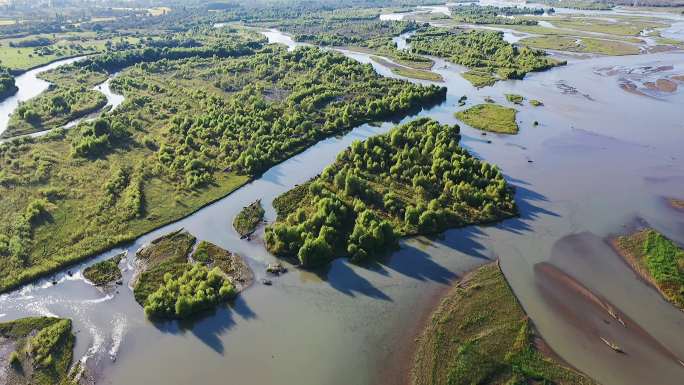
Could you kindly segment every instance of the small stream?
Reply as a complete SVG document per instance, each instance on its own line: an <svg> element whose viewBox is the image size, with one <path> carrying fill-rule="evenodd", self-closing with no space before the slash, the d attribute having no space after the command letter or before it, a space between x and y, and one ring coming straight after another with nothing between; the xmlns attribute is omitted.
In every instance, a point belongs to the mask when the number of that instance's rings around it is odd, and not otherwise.
<svg viewBox="0 0 684 385"><path fill-rule="evenodd" d="M684 53L663 53L639 56L599 58L571 61L567 66L528 75L525 80L498 82L492 87L475 89L459 75L465 68L437 59L434 71L442 75L449 90L446 102L417 114L462 127L463 145L476 155L500 166L514 187L522 216L491 226L475 226L451 230L436 238L417 237L403 241L399 252L371 264L358 267L340 258L321 271L291 270L268 286L259 284L268 263L274 260L259 241L243 241L231 227L232 218L245 206L261 197L268 222L276 219L271 203L276 196L320 173L351 142L389 131L392 121L377 127L362 125L344 135L325 140L269 170L258 179L184 219L144 235L125 247L114 249L56 276L57 286L46 279L0 297L0 321L31 315L56 315L73 318L77 337L76 353L105 384L225 384L227 380L265 385L295 383L305 385L400 384L410 359L413 336L441 293L467 270L498 257L513 290L549 345L571 364L606 385L642 384L669 385L682 382L684 368L670 357L684 358L684 314L665 302L656 291L642 283L603 241L605 237L629 230L634 223L647 223L684 244L684 215L665 206L663 196L684 197L684 125L679 107L684 103L684 91L655 98L635 95L620 90L617 77L598 74L597 69L618 65L627 68L673 65L669 73L684 73ZM193 322L149 322L135 301L129 288L135 251L153 239L181 227L200 238L246 256L258 282L228 306ZM504 93L514 93L544 101L545 107L517 106L521 132L514 136L483 134L456 120L453 112L483 102L486 96L506 105ZM570 296L571 292L544 272L550 263L610 303L641 327L644 333L618 329L605 315L576 298L567 307L554 293ZM82 280L82 268L127 249L123 286L106 294ZM383 76L397 76L365 54L343 51L345 55L371 65ZM599 336L610 336L628 351L619 356L599 340ZM269 40L294 46L289 37L274 30L265 33ZM468 95L466 107L457 107L460 96Z"/></svg>

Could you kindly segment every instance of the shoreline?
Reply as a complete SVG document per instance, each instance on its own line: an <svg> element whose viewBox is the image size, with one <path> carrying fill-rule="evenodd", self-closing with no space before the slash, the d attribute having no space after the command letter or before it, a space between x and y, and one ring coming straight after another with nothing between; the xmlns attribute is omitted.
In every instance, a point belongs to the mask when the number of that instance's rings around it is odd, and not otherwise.
<svg viewBox="0 0 684 385"><path fill-rule="evenodd" d="M595 382L595 380L569 363L553 350L536 328L533 321L522 306L519 300L500 266L500 261L498 257L496 260L479 265L465 272L461 278L455 280L449 285L435 293L435 300L430 301L433 306L430 311L420 317L421 319L415 333L412 333L410 355L407 362L399 367L403 374L402 379L399 385L413 385L416 373L417 354L419 350L419 343L428 336L429 322L442 310L442 306L455 290L468 284L473 277L483 269L495 265L512 296L514 300L529 324L530 336L530 344L532 348L538 352L543 359L549 360L558 367L575 373L591 382ZM378 385L386 385L386 382L382 382Z"/></svg>
<svg viewBox="0 0 684 385"><path fill-rule="evenodd" d="M638 257L629 250L621 246L619 240L619 236L613 236L607 239L607 242L611 248L632 271L638 279L648 286L657 291L662 299L676 309L684 312L684 308L679 307L679 306L671 301L667 294L657 283L653 277L638 261ZM639 234L638 232L624 236L629 237Z"/></svg>

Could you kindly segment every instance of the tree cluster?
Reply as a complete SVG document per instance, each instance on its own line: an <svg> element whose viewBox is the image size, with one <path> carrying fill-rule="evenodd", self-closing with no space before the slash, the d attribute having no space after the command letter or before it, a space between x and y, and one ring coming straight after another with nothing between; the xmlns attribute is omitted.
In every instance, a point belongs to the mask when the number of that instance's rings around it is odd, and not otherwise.
<svg viewBox="0 0 684 385"><path fill-rule="evenodd" d="M419 32L409 38L412 51L416 53L443 57L455 63L471 68L497 74L502 79L521 79L529 72L542 71L564 63L550 58L542 51L532 49L525 47L520 48L505 41L502 32L497 31L474 30L465 32L436 28L430 28Z"/></svg>
<svg viewBox="0 0 684 385"><path fill-rule="evenodd" d="M144 308L147 315L153 317L184 318L201 311L209 309L235 295L235 289L218 267L210 270L205 266L200 264L196 264L178 276L168 273L164 275L164 283L148 297Z"/></svg>
<svg viewBox="0 0 684 385"><path fill-rule="evenodd" d="M339 255L347 255L354 261L361 261L396 246L397 237L405 234L432 233L467 224L492 221L515 214L516 210L512 192L498 168L471 156L466 150L459 146L459 126L442 125L429 119L420 119L404 125L396 127L388 134L372 137L363 142L354 142L350 148L339 154L336 162L325 169L321 176L310 183L307 197L300 200L298 208L286 218L267 228L265 240L269 250L277 255L297 257L303 266L319 265Z"/></svg>

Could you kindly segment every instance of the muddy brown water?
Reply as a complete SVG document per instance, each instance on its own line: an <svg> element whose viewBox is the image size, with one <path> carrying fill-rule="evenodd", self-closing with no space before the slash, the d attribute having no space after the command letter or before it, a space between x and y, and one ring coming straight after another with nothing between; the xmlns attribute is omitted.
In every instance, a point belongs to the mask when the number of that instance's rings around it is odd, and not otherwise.
<svg viewBox="0 0 684 385"><path fill-rule="evenodd" d="M476 226L449 231L437 238L417 238L404 241L400 251L369 265L357 266L340 259L321 271L308 272L292 269L268 286L259 284L267 263L274 261L259 241L242 241L230 225L235 214L246 205L261 197L269 222L276 218L271 204L274 197L320 172L348 144L391 129L391 121L375 128L365 124L342 136L328 139L266 172L262 177L187 218L143 236L127 247L114 249L90 261L55 276L57 286L47 279L0 297L0 322L28 315L56 315L73 318L77 336L76 357L81 357L104 384L221 384L247 381L258 384L376 384L384 381L410 348L415 331L434 305L434 296L471 268L499 257L508 281L550 347L566 361L604 384L681 384L684 368L675 366L671 356L684 357L684 314L674 309L634 275L602 239L623 230L637 217L676 240L684 242L684 215L662 204L662 197L684 190L684 121L681 109L684 96L680 91L657 100L623 92L615 78L598 75L594 70L612 65L631 67L672 65L676 71L684 72L684 53L663 53L643 56L571 60L568 66L528 76L525 80L500 82L492 87L476 90L458 75L465 69L438 60L435 68L445 79L449 95L443 104L418 113L454 125L454 112L481 102L488 96L507 106L503 93L514 93L544 101L544 107L516 106L521 130L517 136L487 135L462 124L463 144L480 157L499 165L514 186L522 216L493 226ZM135 250L155 238L183 226L198 237L245 256L256 274L256 284L241 294L232 304L191 322L148 322L128 287ZM618 310L633 327L607 335L627 352L621 356L595 337L607 314L555 275L538 272L546 263ZM82 280L82 267L128 249L124 285L108 295ZM348 56L373 65L380 74L391 76L391 71L362 54L346 52ZM457 107L460 96L468 95L466 107ZM559 84L565 84L578 92L568 94Z"/></svg>

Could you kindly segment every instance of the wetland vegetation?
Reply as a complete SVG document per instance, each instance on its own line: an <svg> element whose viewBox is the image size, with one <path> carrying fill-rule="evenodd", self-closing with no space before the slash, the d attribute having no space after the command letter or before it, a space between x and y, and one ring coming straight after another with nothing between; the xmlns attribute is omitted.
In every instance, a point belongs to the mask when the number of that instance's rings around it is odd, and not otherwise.
<svg viewBox="0 0 684 385"><path fill-rule="evenodd" d="M246 236L254 231L263 219L265 213L260 200L258 200L243 208L236 216L233 222L233 226L238 233L242 236Z"/></svg>
<svg viewBox="0 0 684 385"><path fill-rule="evenodd" d="M613 241L613 245L634 269L638 273L647 281L654 285L665 298L684 311L684 251L680 246L653 229L646 229L629 235L619 237Z"/></svg>
<svg viewBox="0 0 684 385"><path fill-rule="evenodd" d="M465 110L459 111L455 113L457 118L467 124L473 127L481 130L504 134L516 134L519 129L516 120L516 110L512 108L506 107L492 103L486 103L473 106Z"/></svg>
<svg viewBox="0 0 684 385"><path fill-rule="evenodd" d="M277 255L296 258L302 266L307 267L323 264L338 256L348 256L352 261L359 262L379 255L395 247L400 236L437 233L449 228L495 221L515 215L517 211L513 198L512 190L496 167L471 156L465 149L459 146L460 135L458 126L443 125L428 119L420 119L392 129L389 133L370 138L363 142L356 142L338 156L337 161L325 169L321 175L307 184L305 193L302 186L278 199L279 203L287 202L287 209L278 209L279 221L267 228L265 238L267 249Z"/></svg>
<svg viewBox="0 0 684 385"><path fill-rule="evenodd" d="M95 56L61 69L56 77L90 82L108 72L128 68L112 81L112 87L126 96L126 101L115 111L97 120L83 123L71 130L57 130L39 139L19 139L0 146L0 187L4 217L0 248L0 291L4 291L135 237L154 228L186 215L234 190L259 173L316 143L320 139L341 133L363 123L410 113L424 106L444 99L446 88L421 86L377 75L370 65L364 65L333 52L304 48L291 52L277 46L263 46L263 36L230 28L208 28L197 33L202 42L200 47L132 50Z"/></svg>
<svg viewBox="0 0 684 385"><path fill-rule="evenodd" d="M529 383L568 385L588 385L596 383L545 354L543 343L536 332L532 323L515 297L497 263L489 263L470 273L452 288L432 315L421 335L418 339L410 381L414 385L524 384Z"/></svg>
<svg viewBox="0 0 684 385"><path fill-rule="evenodd" d="M566 63L548 57L544 52L524 47L520 48L505 41L501 32L481 30L465 31L431 27L417 32L408 39L411 44L411 51L418 54L432 55L445 58L450 61L467 67L472 70L464 77L478 87L489 85L500 79L522 79L528 72L541 71Z"/></svg>
<svg viewBox="0 0 684 385"><path fill-rule="evenodd" d="M126 255L124 252L111 258L96 263L84 269L83 274L86 279L97 286L105 285L113 282L118 281L123 277L119 265L121 261Z"/></svg>
<svg viewBox="0 0 684 385"><path fill-rule="evenodd" d="M71 371L75 338L70 320L50 317L28 317L9 322L0 323L0 350L8 350L12 352L7 361L2 360L6 357L0 357L0 363L8 366L3 369L7 384L18 385L76 385L78 381L75 377L77 370Z"/></svg>
<svg viewBox="0 0 684 385"><path fill-rule="evenodd" d="M16 93L19 90L16 86L14 76L10 73L9 69L0 65L0 102L6 98Z"/></svg>

